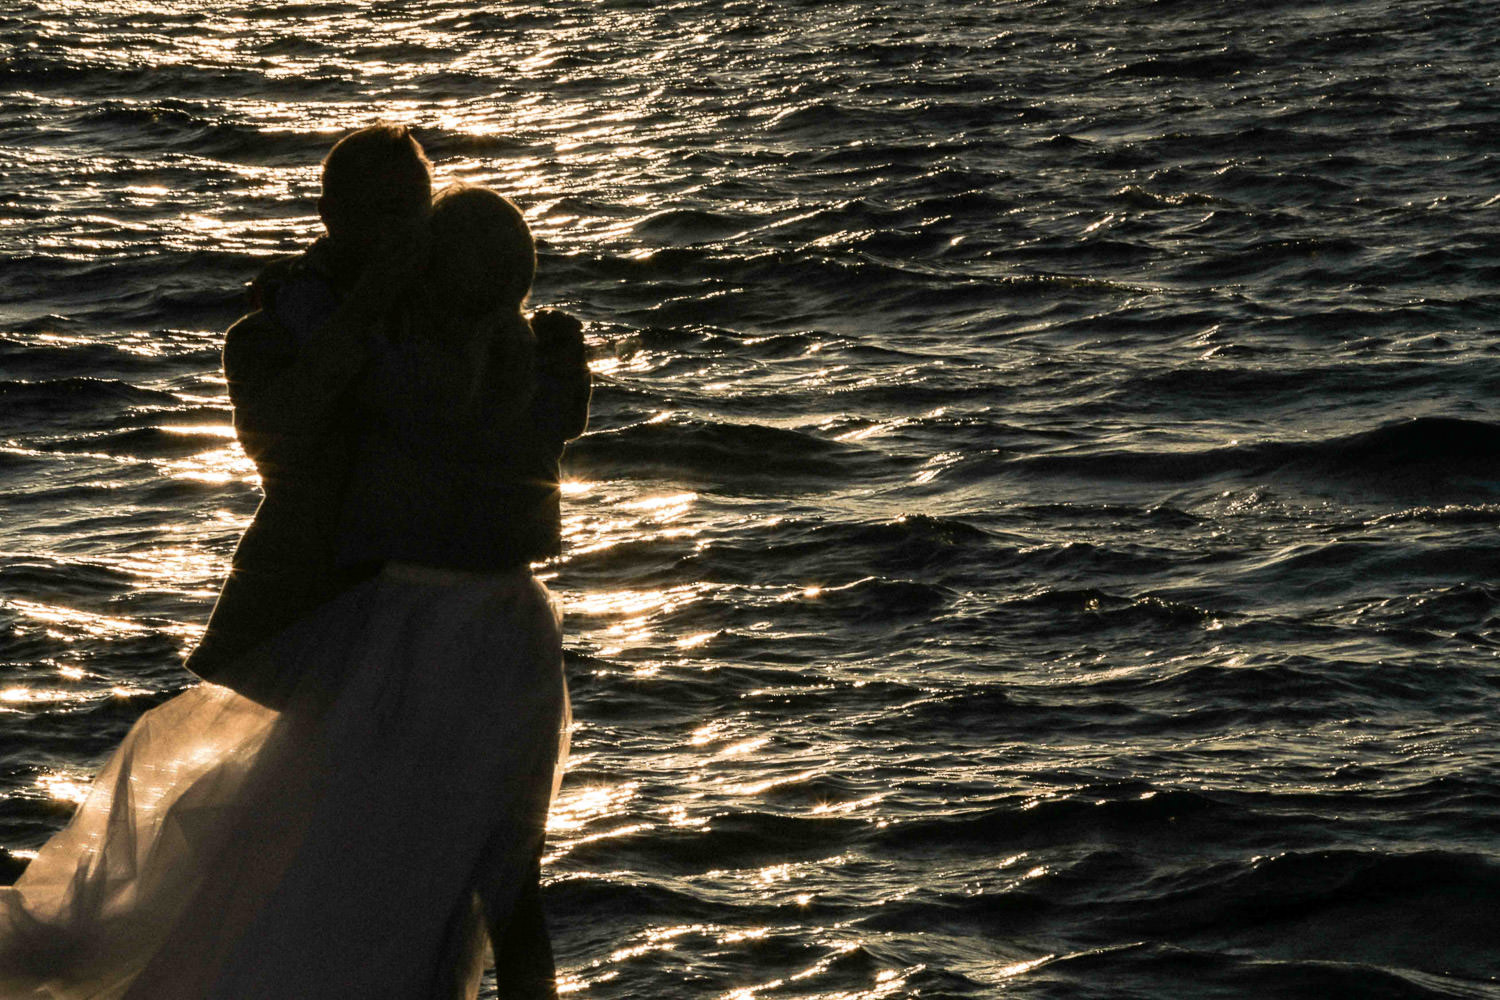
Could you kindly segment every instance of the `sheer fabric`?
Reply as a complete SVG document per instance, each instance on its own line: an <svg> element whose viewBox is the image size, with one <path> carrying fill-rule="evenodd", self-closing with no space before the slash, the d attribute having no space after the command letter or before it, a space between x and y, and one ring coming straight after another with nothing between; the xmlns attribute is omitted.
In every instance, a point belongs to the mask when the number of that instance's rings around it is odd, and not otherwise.
<svg viewBox="0 0 1500 1000"><path fill-rule="evenodd" d="M291 664L302 681L283 711L271 710L217 685L200 684L143 715L106 765L70 825L47 843L13 888L0 889L0 997L57 1000L240 1000L249 997L354 996L406 1000L474 995L478 983L478 919L471 890L483 884L490 907L514 900L535 859L566 749L568 713L556 612L544 587L526 573L478 574L393 565L257 650L275 666Z"/></svg>

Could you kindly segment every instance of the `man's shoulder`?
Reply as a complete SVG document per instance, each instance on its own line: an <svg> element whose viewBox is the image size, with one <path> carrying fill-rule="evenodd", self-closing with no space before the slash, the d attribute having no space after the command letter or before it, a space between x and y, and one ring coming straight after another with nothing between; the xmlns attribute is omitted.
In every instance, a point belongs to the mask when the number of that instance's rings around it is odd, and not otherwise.
<svg viewBox="0 0 1500 1000"><path fill-rule="evenodd" d="M279 331L273 316L263 309L255 309L243 315L230 326L225 336L226 344L260 340L276 335Z"/></svg>
<svg viewBox="0 0 1500 1000"><path fill-rule="evenodd" d="M306 253L299 253L276 258L260 270L247 286L247 303L251 311L264 309L273 302L279 288L294 278L305 263Z"/></svg>
<svg viewBox="0 0 1500 1000"><path fill-rule="evenodd" d="M277 294L284 286L309 283L324 286L331 292L336 293L337 283L333 277L332 252L326 237L317 240L304 251L275 258L263 267L247 287L250 309L262 309L273 305Z"/></svg>
<svg viewBox="0 0 1500 1000"><path fill-rule="evenodd" d="M297 337L305 336L326 322L338 308L342 297L338 284L333 279L328 264L328 248L321 239L303 253L277 259L268 264L251 283L248 297L251 310L263 313L267 319Z"/></svg>
<svg viewBox="0 0 1500 1000"><path fill-rule="evenodd" d="M284 363L295 353L292 339L267 310L257 309L243 316L232 325L226 333L223 350L223 362L226 375L233 381L242 380L267 363Z"/></svg>

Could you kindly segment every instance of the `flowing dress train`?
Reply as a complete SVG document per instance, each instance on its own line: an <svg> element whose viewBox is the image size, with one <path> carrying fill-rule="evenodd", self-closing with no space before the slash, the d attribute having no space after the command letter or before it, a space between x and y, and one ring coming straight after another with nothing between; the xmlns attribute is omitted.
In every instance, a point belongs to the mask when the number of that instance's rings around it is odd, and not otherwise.
<svg viewBox="0 0 1500 1000"><path fill-rule="evenodd" d="M566 749L568 714L557 613L544 587L527 572L475 573L393 564L254 651L304 679L289 703L277 712L214 684L199 684L143 715L105 766L71 823L45 845L13 888L0 889L0 995L12 1000L242 1000L252 997L355 997L396 1000L452 996L454 921L473 921L470 892L483 883L490 907L513 900L532 871Z"/></svg>

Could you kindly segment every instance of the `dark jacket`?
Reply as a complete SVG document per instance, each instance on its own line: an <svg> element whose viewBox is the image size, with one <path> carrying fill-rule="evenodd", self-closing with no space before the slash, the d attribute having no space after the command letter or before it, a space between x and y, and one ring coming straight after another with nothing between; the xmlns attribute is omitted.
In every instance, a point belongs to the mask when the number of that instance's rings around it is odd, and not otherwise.
<svg viewBox="0 0 1500 1000"><path fill-rule="evenodd" d="M321 242L304 256L272 265L252 286L252 303L261 306L232 326L225 340L224 365L238 438L260 473L264 498L234 554L230 571L201 641L185 662L190 671L270 706L281 702L289 679L264 664L250 664L247 654L356 582L357 576L337 567L333 556L336 522L349 473L350 439L347 393L365 362L362 340L344 316L344 329L333 330L343 293L320 265Z"/></svg>

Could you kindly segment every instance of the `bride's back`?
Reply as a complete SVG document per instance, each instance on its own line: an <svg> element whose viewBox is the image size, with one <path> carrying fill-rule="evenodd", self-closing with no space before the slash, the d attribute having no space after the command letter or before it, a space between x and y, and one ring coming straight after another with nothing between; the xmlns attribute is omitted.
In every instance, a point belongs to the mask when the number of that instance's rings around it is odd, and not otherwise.
<svg viewBox="0 0 1500 1000"><path fill-rule="evenodd" d="M352 481L340 526L339 560L344 566L400 561L474 569L504 569L546 557L555 546L556 464L564 443L547 434L536 410L549 404L537 394L534 335L522 311L535 271L535 247L521 213L508 200L482 187L447 188L434 200L428 265L422 287L406 312L392 318L358 390L359 424Z"/></svg>

